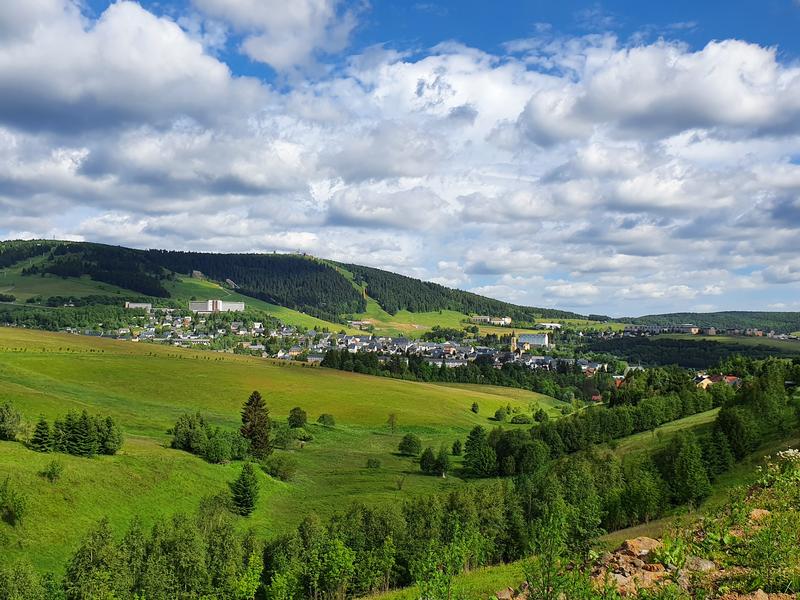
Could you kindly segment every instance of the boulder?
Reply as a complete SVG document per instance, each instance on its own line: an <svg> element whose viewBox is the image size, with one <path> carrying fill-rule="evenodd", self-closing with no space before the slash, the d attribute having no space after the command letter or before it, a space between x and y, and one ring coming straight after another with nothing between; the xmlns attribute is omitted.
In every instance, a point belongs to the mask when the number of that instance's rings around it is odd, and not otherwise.
<svg viewBox="0 0 800 600"><path fill-rule="evenodd" d="M716 565L713 561L694 556L689 556L686 560L684 567L686 570L694 572L707 572L716 570Z"/></svg>
<svg viewBox="0 0 800 600"><path fill-rule="evenodd" d="M516 594L514 589L510 587L499 591L495 593L495 597L499 600L512 600L515 598Z"/></svg>
<svg viewBox="0 0 800 600"><path fill-rule="evenodd" d="M751 521L758 522L762 520L771 514L769 510L757 508L752 510L749 514L749 518Z"/></svg>
<svg viewBox="0 0 800 600"><path fill-rule="evenodd" d="M640 558L646 557L656 549L661 547L662 543L655 539L647 537L637 537L637 538L626 540L622 545L620 550L628 555Z"/></svg>

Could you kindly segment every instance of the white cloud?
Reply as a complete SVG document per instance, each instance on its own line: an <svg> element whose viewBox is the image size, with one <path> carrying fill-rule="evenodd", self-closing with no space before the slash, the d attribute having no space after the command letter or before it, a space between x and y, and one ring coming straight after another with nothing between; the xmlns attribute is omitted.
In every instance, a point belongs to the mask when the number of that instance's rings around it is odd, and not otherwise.
<svg viewBox="0 0 800 600"><path fill-rule="evenodd" d="M671 41L621 43L610 34L561 38L541 27L534 38L510 42L502 55L450 42L417 53L375 45L303 80L307 67L346 47L359 4L304 0L296 3L196 0L193 14L162 16L131 2L114 3L95 19L67 0L12 1L0 13L0 235L81 237L144 246L240 251L300 250L339 260L369 264L519 302L627 315L707 305L723 308L752 308L790 302L800 289L797 241L800 230L800 69L772 49L740 41L715 41L696 51ZM222 59L232 42L291 77L279 77L280 86L235 75Z"/></svg>
<svg viewBox="0 0 800 600"><path fill-rule="evenodd" d="M299 66L307 66L313 62L317 53L336 53L346 48L353 30L357 24L357 11L350 9L342 9L340 0L200 0L192 0L198 8L211 16L225 21L245 35L240 48L251 59L268 64L280 72Z"/></svg>

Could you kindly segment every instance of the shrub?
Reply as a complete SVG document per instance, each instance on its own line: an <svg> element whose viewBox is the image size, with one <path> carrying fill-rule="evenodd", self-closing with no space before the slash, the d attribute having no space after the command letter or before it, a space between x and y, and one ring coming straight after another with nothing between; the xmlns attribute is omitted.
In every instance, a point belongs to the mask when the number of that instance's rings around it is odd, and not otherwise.
<svg viewBox="0 0 800 600"><path fill-rule="evenodd" d="M51 460L45 468L44 470L40 472L40 475L47 479L50 483L54 483L59 480L63 472L64 468L62 463L56 460Z"/></svg>
<svg viewBox="0 0 800 600"><path fill-rule="evenodd" d="M479 406L477 402L473 402L471 406L471 411L476 414L480 413L479 412Z"/></svg>
<svg viewBox="0 0 800 600"><path fill-rule="evenodd" d="M16 297L14 295L10 294L0 293L0 302L14 302L16 301Z"/></svg>
<svg viewBox="0 0 800 600"><path fill-rule="evenodd" d="M230 461L232 452L230 440L218 427L210 430L205 444L203 448L202 456L209 462L218 464Z"/></svg>
<svg viewBox="0 0 800 600"><path fill-rule="evenodd" d="M291 428L300 428L305 426L307 422L307 415L305 411L299 407L295 407L290 411L288 419L288 423Z"/></svg>
<svg viewBox="0 0 800 600"><path fill-rule="evenodd" d="M223 463L232 460L242 460L248 457L249 447L249 442L237 431L224 430L220 428L209 429L207 441L202 454L205 459L212 463Z"/></svg>
<svg viewBox="0 0 800 600"><path fill-rule="evenodd" d="M416 436L409 433L403 437L399 445L398 449L401 454L409 456L418 456L422 449L421 444L421 440Z"/></svg>
<svg viewBox="0 0 800 600"><path fill-rule="evenodd" d="M27 497L13 487L9 476L7 476L0 488L0 519L12 526L22 523L27 507Z"/></svg>
<svg viewBox="0 0 800 600"><path fill-rule="evenodd" d="M318 417L317 423L329 427L335 427L335 420L333 415L327 413L323 413Z"/></svg>
<svg viewBox="0 0 800 600"><path fill-rule="evenodd" d="M505 408L501 408L496 411L494 415L494 419L499 422L505 422L507 417L507 412Z"/></svg>
<svg viewBox="0 0 800 600"><path fill-rule="evenodd" d="M297 471L297 463L292 457L281 454L276 454L270 456L262 462L262 470L272 477L285 482L293 479Z"/></svg>
<svg viewBox="0 0 800 600"><path fill-rule="evenodd" d="M184 414L180 416L171 432L173 436L170 447L187 451L196 454L202 454L208 439L207 432L207 425L203 416L199 412L195 414Z"/></svg>
<svg viewBox="0 0 800 600"><path fill-rule="evenodd" d="M20 412L15 409L15 407L8 402L0 406L0 440L6 440L11 441L15 440L16 436L20 429L22 418Z"/></svg>
<svg viewBox="0 0 800 600"><path fill-rule="evenodd" d="M367 468L372 469L377 469L381 468L381 462L379 459L375 458L368 458L366 464Z"/></svg>
<svg viewBox="0 0 800 600"><path fill-rule="evenodd" d="M437 464L436 457L431 447L427 447L423 452L420 458L420 468L422 472L428 474L432 474L436 472L437 468Z"/></svg>
<svg viewBox="0 0 800 600"><path fill-rule="evenodd" d="M511 419L511 423L516 424L530 424L534 421L528 415L522 414L515 414Z"/></svg>

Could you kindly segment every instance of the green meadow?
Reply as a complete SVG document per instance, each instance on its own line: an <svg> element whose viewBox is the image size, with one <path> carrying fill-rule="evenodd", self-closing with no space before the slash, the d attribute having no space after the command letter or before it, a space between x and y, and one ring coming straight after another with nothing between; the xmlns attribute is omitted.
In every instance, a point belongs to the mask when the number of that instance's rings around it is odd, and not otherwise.
<svg viewBox="0 0 800 600"><path fill-rule="evenodd" d="M116 531L121 532L134 514L141 515L146 523L175 512L194 510L203 496L224 491L239 472L239 464L212 465L195 456L169 448L167 430L181 413L200 411L213 423L233 429L240 424L239 408L253 389L261 391L275 420L285 420L291 407L299 406L307 411L314 440L301 449L275 451L292 455L299 466L296 478L285 484L260 472L261 494L255 514L239 523L265 537L288 531L310 512L326 515L346 507L352 500L368 503L391 502L465 483L456 472L445 479L420 474L416 461L396 454L397 444L406 432L418 434L426 446L450 445L476 425L494 426L490 417L497 408L510 404L525 411L535 402L555 412L556 400L526 391L485 386L448 386L409 382L234 355L174 349L170 347L0 327L0 402L10 401L24 414L29 432L40 414L51 420L73 409L115 417L127 434L120 453L91 459L36 453L17 442L0 442L0 479L8 476L29 494L29 516L19 528L0 523L0 560L27 557L39 568L59 570L82 536L100 518L107 515ZM63 463L65 470L61 480L52 485L38 474L53 457ZM314 423L321 412L334 414L337 425L330 429ZM397 415L397 430L392 434L387 423L389 412ZM365 468L368 457L382 461L379 469ZM473 402L479 403L479 415L469 410Z"/></svg>

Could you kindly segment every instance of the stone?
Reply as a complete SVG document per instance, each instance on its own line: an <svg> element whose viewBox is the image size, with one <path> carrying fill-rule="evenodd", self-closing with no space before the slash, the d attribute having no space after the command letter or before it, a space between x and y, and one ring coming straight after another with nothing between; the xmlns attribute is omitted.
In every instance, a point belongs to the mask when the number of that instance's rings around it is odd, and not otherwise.
<svg viewBox="0 0 800 600"><path fill-rule="evenodd" d="M762 520L771 514L770 510L756 508L752 510L749 514L749 518L751 521L758 522Z"/></svg>
<svg viewBox="0 0 800 600"><path fill-rule="evenodd" d="M689 556L686 560L684 567L686 570L696 572L707 572L716 570L716 564L710 560L695 556Z"/></svg>
<svg viewBox="0 0 800 600"><path fill-rule="evenodd" d="M655 539L647 537L637 537L637 538L626 540L621 547L621 551L635 557L642 558L647 556L656 549L661 547L662 543Z"/></svg>
<svg viewBox="0 0 800 600"><path fill-rule="evenodd" d="M510 587L496 592L495 597L499 600L513 600L516 594L514 589Z"/></svg>

